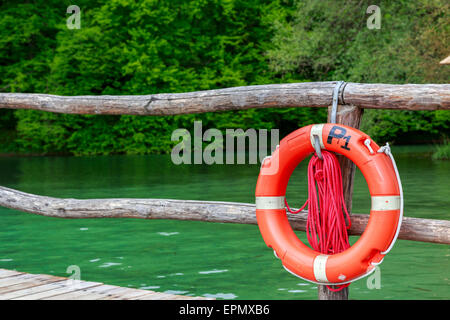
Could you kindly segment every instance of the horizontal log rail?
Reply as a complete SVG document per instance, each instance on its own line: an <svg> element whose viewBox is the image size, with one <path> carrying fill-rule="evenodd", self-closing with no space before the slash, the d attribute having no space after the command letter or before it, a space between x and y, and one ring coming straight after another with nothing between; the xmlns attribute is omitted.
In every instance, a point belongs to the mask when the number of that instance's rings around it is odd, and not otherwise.
<svg viewBox="0 0 450 320"><path fill-rule="evenodd" d="M146 95L100 96L61 96L45 94L13 93L0 93L0 108L19 109L32 109L59 113L117 115L121 114L136 115L170 115L263 108L314 107L327 107L331 105L333 91L336 81L328 82L315 82L280 84L259 85L183 93L170 93ZM386 84L374 84L346 83L339 96L339 103L356 106L362 108L417 110L450 110L450 84L404 84L400 85Z"/></svg>
<svg viewBox="0 0 450 320"><path fill-rule="evenodd" d="M332 103L333 90L337 82L332 81L249 86L184 93L170 93L146 95L100 96L61 96L45 94L13 93L0 93L0 108L15 109L31 109L58 113L116 115L122 114L137 115L152 115L156 116L264 108L315 107L329 107ZM45 216L65 218L120 218L169 219L256 224L255 209L254 204L157 199L93 199L89 200L63 199L34 195L0 186L0 206ZM372 109L417 110L450 110L450 84L406 84L402 85L346 83L339 93L339 104ZM450 244L450 221L404 217L399 239ZM368 215L352 214L352 227L348 234L361 235L368 221ZM307 213L305 210L297 215L288 215L292 226L296 230L305 230Z"/></svg>
<svg viewBox="0 0 450 320"><path fill-rule="evenodd" d="M0 187L0 206L35 214L51 217L66 218L130 218L153 219L167 219L246 224L256 224L255 205L251 204L226 202L159 199L89 199L85 200L73 199L65 199L35 195L4 187ZM404 217L399 235L399 239L446 244L450 244L450 221ZM348 234L355 235L361 235L366 227L369 218L368 214L351 214L352 226ZM293 230L306 231L307 210L297 214L287 214Z"/></svg>

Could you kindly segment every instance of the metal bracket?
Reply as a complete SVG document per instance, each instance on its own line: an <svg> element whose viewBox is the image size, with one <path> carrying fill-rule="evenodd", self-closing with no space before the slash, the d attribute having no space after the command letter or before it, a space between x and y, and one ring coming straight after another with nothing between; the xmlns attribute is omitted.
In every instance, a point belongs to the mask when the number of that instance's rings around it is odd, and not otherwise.
<svg viewBox="0 0 450 320"><path fill-rule="evenodd" d="M339 93L342 86L345 86L346 82L344 81L338 81L335 86L333 92L332 107L330 121L331 119L330 123L336 123L337 111L337 107L339 100Z"/></svg>
<svg viewBox="0 0 450 320"><path fill-rule="evenodd" d="M317 135L313 135L314 141L314 148L316 153L319 158L319 159L323 160L323 157L321 151L320 141L318 136Z"/></svg>

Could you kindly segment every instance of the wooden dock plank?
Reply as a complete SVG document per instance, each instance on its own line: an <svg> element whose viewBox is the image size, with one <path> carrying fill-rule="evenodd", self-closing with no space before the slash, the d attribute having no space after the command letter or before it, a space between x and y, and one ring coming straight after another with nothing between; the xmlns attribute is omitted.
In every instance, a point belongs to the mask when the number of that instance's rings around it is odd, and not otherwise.
<svg viewBox="0 0 450 320"><path fill-rule="evenodd" d="M135 299L140 296L147 295L145 294L153 293L153 291L145 290L130 288L118 287L118 288L104 292L108 295L101 299L102 300L108 300L129 299Z"/></svg>
<svg viewBox="0 0 450 320"><path fill-rule="evenodd" d="M30 274L4 269L0 269L0 300L6 300L10 299L15 300L168 300L181 299L210 300L209 298L185 296L166 293L161 293L147 290L123 287L105 284L99 282L81 281L71 281L67 278L41 274Z"/></svg>
<svg viewBox="0 0 450 320"><path fill-rule="evenodd" d="M63 279L65 280L53 281L49 280L49 283L43 283L39 285L25 289L7 293L0 296L1 299L15 299L26 296L32 295L32 299L38 298L34 295L41 295L45 296L49 295L48 291L58 290L55 294L59 293L60 290L65 290L65 292L74 290L74 286L69 286L67 279ZM90 285L90 283L87 284Z"/></svg>
<svg viewBox="0 0 450 320"><path fill-rule="evenodd" d="M175 300L195 300L199 297L186 296L180 295L176 295L174 299ZM200 299L207 299L209 298L200 297Z"/></svg>
<svg viewBox="0 0 450 320"><path fill-rule="evenodd" d="M46 299L51 300L98 300L108 295L107 291L119 288L121 288L117 286L107 285L104 284L102 285L67 294L54 296Z"/></svg>
<svg viewBox="0 0 450 320"><path fill-rule="evenodd" d="M8 285L9 286L0 287L0 297L2 297L1 295L14 291L16 291L30 288L50 283L54 283L63 280L56 279L42 278L39 278L35 279L28 279L25 281L12 284Z"/></svg>
<svg viewBox="0 0 450 320"><path fill-rule="evenodd" d="M122 287L111 285L103 284L103 285L90 288L89 291L90 292L101 294L103 295L108 294L108 290L109 291L121 288Z"/></svg>
<svg viewBox="0 0 450 320"><path fill-rule="evenodd" d="M23 274L23 273L13 270L1 269L0 269L0 279L7 277L9 277L11 276Z"/></svg>
<svg viewBox="0 0 450 320"><path fill-rule="evenodd" d="M117 287L112 289L104 291L103 294L105 294L105 297L108 296L110 297L125 294L130 291L130 288L122 287Z"/></svg>
<svg viewBox="0 0 450 320"><path fill-rule="evenodd" d="M131 289L127 292L125 292L121 294L112 295L112 296L105 298L100 299L103 300L121 300L126 299L124 300L132 299L134 300L135 299L148 294L148 292L143 292Z"/></svg>
<svg viewBox="0 0 450 320"><path fill-rule="evenodd" d="M2 300L6 300L13 299L23 296L36 293L39 292L51 290L57 287L59 287L53 283L46 283L48 284L44 284L27 288L2 294L0 297Z"/></svg>
<svg viewBox="0 0 450 320"><path fill-rule="evenodd" d="M95 296L96 299L100 299L109 296L114 296L109 292L124 292L129 291L128 288L124 288L116 286L108 285L101 284L101 285L73 291L63 293L46 298L43 299L48 300L84 300L85 298L90 299L88 296L90 295Z"/></svg>
<svg viewBox="0 0 450 320"><path fill-rule="evenodd" d="M26 282L41 281L47 280L52 281L60 281L65 279L63 278L50 278L44 275L38 275L25 274L21 275L13 276L6 278L0 279L0 288L7 287L11 285L13 285Z"/></svg>
<svg viewBox="0 0 450 320"><path fill-rule="evenodd" d="M86 293L85 295L81 295L77 296L75 295L72 297L68 299L63 299L66 300L99 300L105 296L102 294L101 294L86 292ZM58 300L62 300L60 299L55 299Z"/></svg>
<svg viewBox="0 0 450 320"><path fill-rule="evenodd" d="M137 300L165 300L173 297L174 296L166 293L157 293L155 294L148 294L144 296L138 298Z"/></svg>
<svg viewBox="0 0 450 320"><path fill-rule="evenodd" d="M63 294L55 295L47 298L43 298L43 300L96 300L101 299L105 295L100 293L91 292L87 290L78 290L76 291L68 292Z"/></svg>
<svg viewBox="0 0 450 320"><path fill-rule="evenodd" d="M143 296L138 298L138 300L168 300L168 299L172 300L175 296L171 294L163 293L155 293L157 294L147 295Z"/></svg>
<svg viewBox="0 0 450 320"><path fill-rule="evenodd" d="M39 290L36 292L29 292L23 295L13 298L13 300L39 300L48 298L64 293L66 293L101 285L101 283L93 282L80 282L79 286L65 284L58 286L59 285L49 286L48 290Z"/></svg>
<svg viewBox="0 0 450 320"><path fill-rule="evenodd" d="M157 298L161 295L165 294L165 293L150 291L146 294L146 295L138 297L136 300L151 300L151 297L155 298L155 300L159 300ZM173 299L175 299L175 295L172 295Z"/></svg>

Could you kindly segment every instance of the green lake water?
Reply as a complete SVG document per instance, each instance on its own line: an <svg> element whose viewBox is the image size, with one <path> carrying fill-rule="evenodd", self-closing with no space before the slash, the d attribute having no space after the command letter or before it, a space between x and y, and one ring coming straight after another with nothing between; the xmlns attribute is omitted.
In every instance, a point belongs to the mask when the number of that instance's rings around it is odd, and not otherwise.
<svg viewBox="0 0 450 320"><path fill-rule="evenodd" d="M179 294L232 299L317 299L317 286L295 277L284 270L280 262L265 245L256 225L247 225L170 220L114 219L64 219L39 216L0 207L0 268L13 269L23 272L70 276L65 270L73 264L80 268L82 280L102 282L108 284ZM0 157L0 185L35 194L57 197L88 198L160 198L246 202L254 202L254 191L260 165L172 165L169 155L159 156L50 157ZM449 265L450 247L445 245L399 240L380 266L380 289L369 289L365 278L350 284L350 299L450 299ZM405 199L405 216L450 220L450 162L430 160L430 147L393 147L403 184ZM287 196L292 206L302 205L307 194L306 175L307 160L295 170L288 187ZM370 203L366 182L358 171L355 178L354 213L369 213ZM305 233L298 232L299 237L306 242Z"/></svg>

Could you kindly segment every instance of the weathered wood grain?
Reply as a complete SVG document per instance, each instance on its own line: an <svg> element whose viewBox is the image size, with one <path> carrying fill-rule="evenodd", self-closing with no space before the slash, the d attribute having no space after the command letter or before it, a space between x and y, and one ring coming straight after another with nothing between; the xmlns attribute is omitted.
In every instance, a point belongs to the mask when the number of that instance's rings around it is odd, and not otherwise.
<svg viewBox="0 0 450 320"><path fill-rule="evenodd" d="M342 104L354 105L360 108L419 110L427 110L450 109L450 84L407 84L401 85L379 84L370 84L348 83L343 93L343 99Z"/></svg>
<svg viewBox="0 0 450 320"><path fill-rule="evenodd" d="M211 298L199 297L183 296L146 290L108 285L98 282L92 282L80 280L74 285L68 282L68 278L42 274L37 275L24 273L10 272L4 269L0 269L0 274L10 276L2 280L4 285L0 288L0 300L134 300L138 299L155 300L177 300L181 299L210 300L215 300Z"/></svg>
<svg viewBox="0 0 450 320"><path fill-rule="evenodd" d="M17 276L23 274L23 273L12 270L0 269L0 279L7 278L13 276Z"/></svg>
<svg viewBox="0 0 450 320"><path fill-rule="evenodd" d="M32 109L59 113L116 115L120 114L139 115L168 115L240 110L252 108L323 107L331 105L333 88L337 82L315 82L261 85L229 88L185 93L169 93L148 95L98 96L61 96L45 94L17 93L0 93L0 108L19 109ZM450 84L407 84L403 85L347 83L344 90L340 96L339 104L349 104L364 108L423 110L450 109Z"/></svg>
<svg viewBox="0 0 450 320"><path fill-rule="evenodd" d="M51 217L64 218L130 218L153 219L166 219L248 224L256 224L255 205L251 204L227 202L160 199L88 199L84 200L74 199L64 199L35 195L4 187L0 187L0 206L35 214ZM404 217L398 239L403 239L427 242L450 244L450 221ZM370 215L362 214L352 214L352 227L348 232L352 235L359 235L363 233ZM305 231L308 212L304 211L296 215L288 214L291 225L294 230Z"/></svg>

